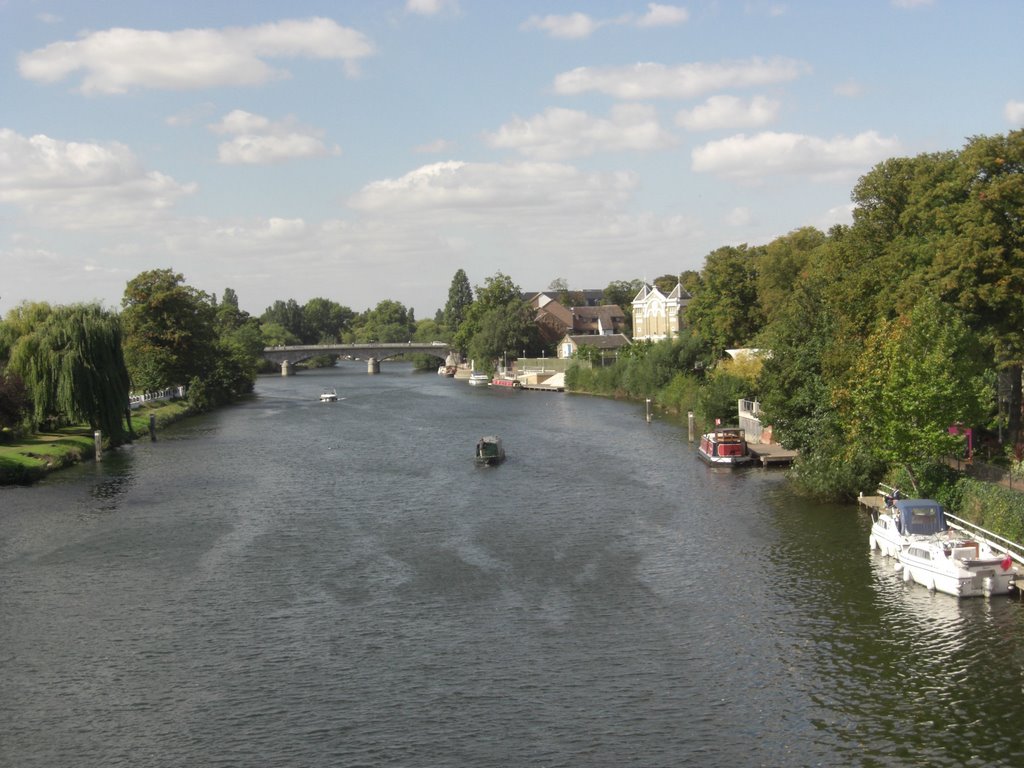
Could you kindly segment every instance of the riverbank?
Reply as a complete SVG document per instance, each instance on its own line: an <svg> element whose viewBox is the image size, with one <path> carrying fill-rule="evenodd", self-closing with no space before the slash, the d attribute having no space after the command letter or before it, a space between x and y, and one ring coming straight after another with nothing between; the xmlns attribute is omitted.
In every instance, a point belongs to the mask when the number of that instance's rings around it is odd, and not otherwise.
<svg viewBox="0 0 1024 768"><path fill-rule="evenodd" d="M93 457L94 449L94 437L91 429L84 425L77 425L50 432L41 432L23 437L12 443L0 444L0 485L27 485L37 482L51 472ZM138 439L149 434L150 416L155 417L156 428L160 428L191 414L191 409L185 400L169 401L155 401L132 411L131 422L133 437Z"/></svg>

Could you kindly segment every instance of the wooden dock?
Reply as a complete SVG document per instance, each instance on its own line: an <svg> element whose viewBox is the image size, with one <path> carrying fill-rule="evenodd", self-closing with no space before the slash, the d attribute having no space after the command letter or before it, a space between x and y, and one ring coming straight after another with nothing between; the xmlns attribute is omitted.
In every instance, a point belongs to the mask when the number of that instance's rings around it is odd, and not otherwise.
<svg viewBox="0 0 1024 768"><path fill-rule="evenodd" d="M797 451L784 448L776 444L754 444L748 443L748 449L756 462L760 463L763 467L776 466L789 466L798 455Z"/></svg>

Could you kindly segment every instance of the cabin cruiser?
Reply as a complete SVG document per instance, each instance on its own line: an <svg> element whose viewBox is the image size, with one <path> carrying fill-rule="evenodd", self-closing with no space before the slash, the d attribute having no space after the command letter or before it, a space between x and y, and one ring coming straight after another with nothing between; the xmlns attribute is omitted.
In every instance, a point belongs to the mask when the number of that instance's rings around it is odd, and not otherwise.
<svg viewBox="0 0 1024 768"><path fill-rule="evenodd" d="M324 389L320 396L320 402L334 402L338 400L336 389Z"/></svg>
<svg viewBox="0 0 1024 768"><path fill-rule="evenodd" d="M995 550L985 539L969 537L965 532L953 529L947 523L943 506L933 499L904 499L887 496L885 507L874 516L869 541L873 548L897 559L896 570L901 571L904 582L921 584L928 589L959 597L1006 595L1015 584L1018 572L1010 555Z"/></svg>
<svg viewBox="0 0 1024 768"><path fill-rule="evenodd" d="M884 508L872 513L872 523L869 539L869 544L872 550L879 550L884 555L897 559L899 554L914 537L925 537L947 532L948 527L942 506L936 500L926 499L909 499L901 498L898 490L884 496Z"/></svg>
<svg viewBox="0 0 1024 768"><path fill-rule="evenodd" d="M904 582L921 584L928 589L959 597L1006 595L1015 585L1018 571L1009 555L995 551L985 540L970 538L965 535L947 536L932 536L912 539L900 553L899 558Z"/></svg>
<svg viewBox="0 0 1024 768"><path fill-rule="evenodd" d="M490 377L486 373L478 371L472 371L467 382L471 385L478 386L487 386L490 381Z"/></svg>
<svg viewBox="0 0 1024 768"><path fill-rule="evenodd" d="M752 460L745 438L745 431L741 428L716 426L714 430L702 435L698 449L699 457L713 466L736 466L745 464Z"/></svg>

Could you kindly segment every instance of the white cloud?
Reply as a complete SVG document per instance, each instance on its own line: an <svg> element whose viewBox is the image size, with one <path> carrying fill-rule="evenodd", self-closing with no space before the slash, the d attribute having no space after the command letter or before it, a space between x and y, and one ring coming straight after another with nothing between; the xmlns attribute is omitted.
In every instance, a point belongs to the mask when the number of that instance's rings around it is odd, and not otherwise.
<svg viewBox="0 0 1024 768"><path fill-rule="evenodd" d="M1008 123L1015 128L1024 128L1024 101L1014 101L1010 100L1005 106L1004 111L1004 115Z"/></svg>
<svg viewBox="0 0 1024 768"><path fill-rule="evenodd" d="M834 179L865 172L874 164L899 152L899 143L894 139L883 138L872 130L850 138L839 136L828 140L800 134L767 132L748 137L741 134L695 148L691 153L693 170L746 181L755 181L766 175L797 174L819 180Z"/></svg>
<svg viewBox="0 0 1024 768"><path fill-rule="evenodd" d="M420 167L399 178L377 181L367 185L348 202L353 208L366 211L401 210L444 210L462 215L476 215L483 211L532 210L539 214L581 207L604 207L621 200L635 188L636 181L631 173L588 174L568 165L535 162L512 164L476 163L450 161Z"/></svg>
<svg viewBox="0 0 1024 768"><path fill-rule="evenodd" d="M612 109L609 119L595 118L582 111L559 108L549 108L543 113L528 120L516 119L500 127L497 132L484 136L491 147L515 149L525 156L545 160L555 160L601 152L630 150L645 151L665 148L675 144L674 138L662 129L652 107L637 105L618 105Z"/></svg>
<svg viewBox="0 0 1024 768"><path fill-rule="evenodd" d="M145 171L129 148L119 143L100 144L61 141L44 135L25 137L9 129L0 129L0 203L16 204L29 219L62 228L95 228L137 223L169 209L178 199L195 191L195 185L183 185L159 172Z"/></svg>
<svg viewBox="0 0 1024 768"><path fill-rule="evenodd" d="M694 98L715 90L760 86L793 80L810 71L809 66L796 60L781 58L763 59L756 57L747 60L712 64L694 63L670 67L654 63L640 63L627 67L612 67L604 68L582 67L557 75L554 85L556 92L563 95L574 95L590 92L599 92L621 99Z"/></svg>
<svg viewBox="0 0 1024 768"><path fill-rule="evenodd" d="M326 146L317 132L299 127L289 120L274 123L265 117L240 110L234 110L223 117L221 121L208 127L217 134L234 134L231 139L218 146L218 161L225 164L267 164L289 160L340 154L340 148Z"/></svg>
<svg viewBox="0 0 1024 768"><path fill-rule="evenodd" d="M647 3L648 12L637 20L636 26L643 28L651 27L672 26L684 23L689 19L689 12L683 7L653 3Z"/></svg>
<svg viewBox="0 0 1024 768"><path fill-rule="evenodd" d="M84 93L121 94L135 88L183 90L224 86L251 86L287 76L287 72L272 68L264 58L308 58L343 61L350 73L354 73L359 60L374 53L373 46L362 33L339 25L331 19L312 18L307 20L288 20L245 28L192 29L170 32L116 28L90 33L75 41L61 41L19 56L19 71L26 79L53 83L82 71L81 89Z"/></svg>
<svg viewBox="0 0 1024 768"><path fill-rule="evenodd" d="M760 96L754 97L747 103L736 97L727 95L712 96L702 104L690 110L683 110L677 113L675 120L677 125L691 131L702 131L726 128L759 127L775 121L780 108L780 102Z"/></svg>
<svg viewBox="0 0 1024 768"><path fill-rule="evenodd" d="M531 16L520 28L525 29L539 29L556 38L565 39L580 39L588 37L601 26L601 22L596 21L584 13L577 12L567 15Z"/></svg>
<svg viewBox="0 0 1024 768"><path fill-rule="evenodd" d="M427 16L431 16L439 14L447 7L457 10L458 6L456 0L407 0L406 5L406 11L413 14Z"/></svg>
<svg viewBox="0 0 1024 768"><path fill-rule="evenodd" d="M575 40L587 38L603 27L617 25L630 25L640 28L652 28L678 25L686 22L690 16L686 8L678 6L648 3L646 13L638 17L632 14L606 19L596 19L582 12L576 12L564 15L531 16L519 27L524 30L537 29L547 33L550 37L562 39Z"/></svg>

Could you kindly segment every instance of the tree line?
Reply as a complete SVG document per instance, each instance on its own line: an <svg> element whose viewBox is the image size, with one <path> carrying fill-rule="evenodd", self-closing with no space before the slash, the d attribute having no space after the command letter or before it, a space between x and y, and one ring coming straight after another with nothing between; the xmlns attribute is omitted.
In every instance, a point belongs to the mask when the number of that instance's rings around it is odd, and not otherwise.
<svg viewBox="0 0 1024 768"><path fill-rule="evenodd" d="M1010 460L1021 460L1021 376L1024 353L1024 130L969 139L963 149L885 160L860 178L852 191L853 222L824 232L805 226L762 246L723 246L708 254L700 271L665 275L654 281L666 294L680 281L692 296L680 338L658 344L635 343L612 366L569 370L567 388L657 400L668 407L698 410L704 419L733 420L738 398L758 399L777 440L802 452L797 474L804 485L823 495L845 495L868 486L890 467L901 466L913 482L960 443L949 427L971 427ZM167 269L143 272L127 284L120 313L89 305L22 304L0 321L0 426L14 430L85 421L116 435L129 389L144 390L186 383L199 410L251 392L265 345L445 340L485 367L504 355L547 353L520 288L501 271L472 288L463 269L454 274L445 306L431 318L417 321L411 308L387 299L360 314L327 298L275 301L258 319L243 311L230 287L220 298L188 286L181 275ZM642 281L622 279L604 288L604 300L629 312ZM550 285L568 307L579 303L563 279ZM726 361L725 349L760 349L758 356Z"/></svg>
<svg viewBox="0 0 1024 768"><path fill-rule="evenodd" d="M826 232L804 227L761 246L726 246L709 253L699 274L680 278L693 297L685 313L686 329L678 340L661 345L638 345L616 368L571 371L566 383L584 389L660 398L666 405L697 409L705 419L735 420L737 398L759 399L764 422L773 426L775 440L801 452L796 479L820 495L845 496L872 486L887 469L899 468L912 486L962 446L963 436L954 433L967 427L994 457L1019 466L1024 453L1021 437L1021 378L1024 359L1024 130L1003 135L971 137L962 149L886 160L861 177L852 191L853 221ZM752 359L723 362L726 348L759 349Z"/></svg>

